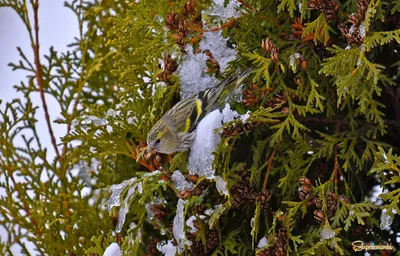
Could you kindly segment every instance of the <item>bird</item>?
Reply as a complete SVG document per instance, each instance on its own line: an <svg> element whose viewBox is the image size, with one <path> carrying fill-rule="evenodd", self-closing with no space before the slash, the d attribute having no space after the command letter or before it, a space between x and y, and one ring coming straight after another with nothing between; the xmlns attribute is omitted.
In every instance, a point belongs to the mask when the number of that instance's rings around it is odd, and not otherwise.
<svg viewBox="0 0 400 256"><path fill-rule="evenodd" d="M250 68L236 76L232 74L226 77L215 86L200 92L196 95L179 101L158 120L151 129L147 136L148 154L152 154L156 152L165 154L169 154L189 150L195 138L197 124L209 113L213 110L219 107L219 103L223 101L226 102L233 92L251 72L254 69ZM219 99L221 95L224 91L228 91L227 95L224 95L224 99Z"/></svg>

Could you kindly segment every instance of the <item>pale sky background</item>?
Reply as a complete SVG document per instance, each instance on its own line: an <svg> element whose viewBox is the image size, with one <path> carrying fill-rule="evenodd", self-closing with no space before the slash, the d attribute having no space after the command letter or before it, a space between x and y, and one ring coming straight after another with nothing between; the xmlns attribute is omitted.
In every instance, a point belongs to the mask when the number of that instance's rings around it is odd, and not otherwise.
<svg viewBox="0 0 400 256"><path fill-rule="evenodd" d="M19 71L12 71L8 64L11 62L18 63L20 58L16 48L18 45L33 63L33 54L26 28L15 11L10 8L0 8L0 98L3 102L0 107L4 110L5 104L15 98L19 98L22 96L14 90L13 86L20 83L22 80L26 82L25 72ZM74 13L69 9L64 6L64 0L40 0L39 13L39 24L40 52L42 59L44 54L48 54L50 46L54 46L54 49L58 52L65 52L67 49L67 44L71 43L74 37L77 37L79 32L77 19ZM37 111L36 117L39 121L37 128L43 146L47 146L48 150L48 159L52 159L55 154L51 144L39 94L37 92L32 98L32 102L41 108ZM54 98L46 96L51 121L61 117L58 105ZM53 124L54 133L58 143L60 143L60 137L65 136L66 128L64 125ZM18 247L13 248L14 255L20 255L20 251ZM0 235L3 239L5 235L5 230L0 230ZM31 254L35 255L33 250Z"/></svg>

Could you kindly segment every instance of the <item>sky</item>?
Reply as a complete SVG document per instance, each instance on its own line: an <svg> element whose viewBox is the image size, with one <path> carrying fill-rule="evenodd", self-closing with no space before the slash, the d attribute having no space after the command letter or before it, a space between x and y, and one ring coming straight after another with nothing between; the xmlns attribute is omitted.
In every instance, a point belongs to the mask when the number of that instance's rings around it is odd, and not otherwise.
<svg viewBox="0 0 400 256"><path fill-rule="evenodd" d="M4 102L0 105L0 109L4 109L5 103L10 101L15 98L20 98L21 94L17 93L12 87L22 81L27 81L25 72L19 71L12 71L8 64L11 62L17 63L20 59L17 47L20 47L30 60L33 62L33 55L27 31L23 23L15 11L10 8L0 8L0 99ZM64 0L39 0L39 26L40 50L41 56L49 53L50 46L54 46L54 49L59 52L65 52L67 49L67 44L72 42L73 38L79 36L78 23L75 14L69 9L64 6ZM40 107L36 115L38 122L39 137L43 139L42 144L48 148L48 158L51 159L55 156L50 140L39 94L32 95L32 103ZM46 98L50 114L51 121L61 117L58 105L54 98L47 96ZM58 143L61 141L60 138L65 135L66 129L65 125L53 124L55 136ZM15 247L13 251L15 255L19 255L19 248ZM0 236L4 237L5 231L0 229Z"/></svg>

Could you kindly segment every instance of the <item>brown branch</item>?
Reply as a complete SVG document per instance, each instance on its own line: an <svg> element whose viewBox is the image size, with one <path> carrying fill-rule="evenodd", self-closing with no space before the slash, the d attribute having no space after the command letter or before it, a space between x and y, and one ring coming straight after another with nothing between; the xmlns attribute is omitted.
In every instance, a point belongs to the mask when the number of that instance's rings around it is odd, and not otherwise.
<svg viewBox="0 0 400 256"><path fill-rule="evenodd" d="M39 31L38 16L39 0L35 0L35 2L33 6L34 14L34 21L35 43L34 41L33 44L34 56L36 68L36 77L39 87L40 95L45 116L46 121L51 139L52 144L55 150L57 157L60 158L60 154L57 145L56 141L50 121L50 118L48 108L45 97L44 88L44 82L43 80L40 60L39 45Z"/></svg>
<svg viewBox="0 0 400 256"><path fill-rule="evenodd" d="M236 0L240 3L246 8L251 11L253 11L253 8L247 3L246 3L242 0Z"/></svg>
<svg viewBox="0 0 400 256"><path fill-rule="evenodd" d="M268 178L270 172L273 159L277 151L278 147L275 147L274 151L273 151L268 160L267 173L266 173L263 185L263 187L262 191L265 191L266 189Z"/></svg>
<svg viewBox="0 0 400 256"><path fill-rule="evenodd" d="M334 180L336 184L338 181L337 175L339 171L339 173L342 177L344 181L345 178L341 169L341 167L339 163L338 154L338 144L336 144L334 150L334 158L335 156L334 163L333 176L335 180ZM340 128L341 124L339 121L335 126L335 130L334 133L336 134L340 132Z"/></svg>

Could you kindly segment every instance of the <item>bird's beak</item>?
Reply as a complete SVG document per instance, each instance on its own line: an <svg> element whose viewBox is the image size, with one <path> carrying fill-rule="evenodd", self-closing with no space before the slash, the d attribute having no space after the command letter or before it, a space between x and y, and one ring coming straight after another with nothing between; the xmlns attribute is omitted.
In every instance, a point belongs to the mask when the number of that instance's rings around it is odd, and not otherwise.
<svg viewBox="0 0 400 256"><path fill-rule="evenodd" d="M156 153L156 149L154 148L148 147L147 152L147 154L145 156L146 159L148 160L152 155Z"/></svg>

